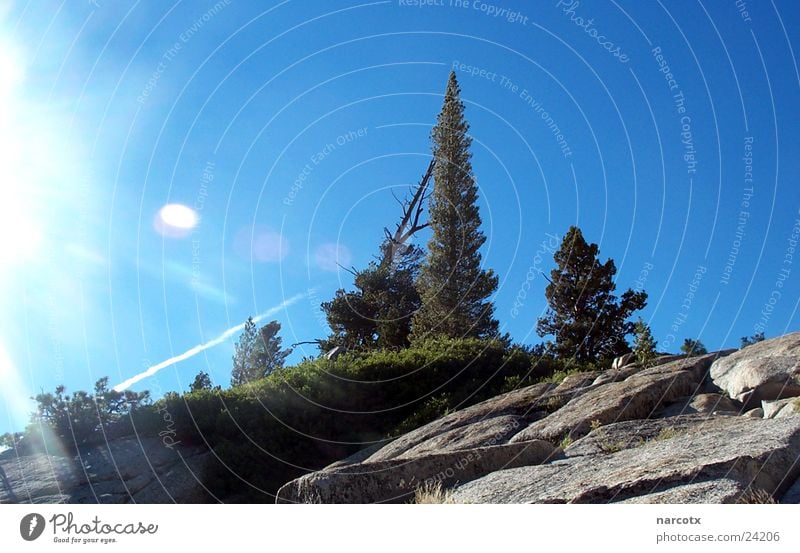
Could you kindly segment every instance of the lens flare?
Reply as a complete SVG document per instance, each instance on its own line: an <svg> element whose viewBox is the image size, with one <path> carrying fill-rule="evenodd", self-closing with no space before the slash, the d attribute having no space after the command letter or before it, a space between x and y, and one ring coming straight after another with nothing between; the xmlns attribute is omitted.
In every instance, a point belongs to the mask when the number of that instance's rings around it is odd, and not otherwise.
<svg viewBox="0 0 800 553"><path fill-rule="evenodd" d="M194 210L187 206L182 204L175 203L165 205L159 210L154 223L155 229L164 236L178 238L186 236L196 227L199 221L199 216Z"/></svg>

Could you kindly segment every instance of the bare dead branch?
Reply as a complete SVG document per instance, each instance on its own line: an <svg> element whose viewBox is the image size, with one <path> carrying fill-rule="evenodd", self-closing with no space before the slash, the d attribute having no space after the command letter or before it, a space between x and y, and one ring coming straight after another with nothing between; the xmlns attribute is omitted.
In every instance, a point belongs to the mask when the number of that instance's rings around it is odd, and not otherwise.
<svg viewBox="0 0 800 553"><path fill-rule="evenodd" d="M344 266L337 262L337 266L353 275L354 277L358 276L358 271L355 267L351 266L351 268L344 267Z"/></svg>
<svg viewBox="0 0 800 553"><path fill-rule="evenodd" d="M430 179L435 165L435 159L432 159L420 183L412 189L413 193L410 200L401 201L402 213L401 221L396 225L396 232L392 233L385 227L384 232L389 246L384 253L380 266L385 267L394 261L397 253L410 239L416 233L429 226L429 222L421 222L424 211Z"/></svg>

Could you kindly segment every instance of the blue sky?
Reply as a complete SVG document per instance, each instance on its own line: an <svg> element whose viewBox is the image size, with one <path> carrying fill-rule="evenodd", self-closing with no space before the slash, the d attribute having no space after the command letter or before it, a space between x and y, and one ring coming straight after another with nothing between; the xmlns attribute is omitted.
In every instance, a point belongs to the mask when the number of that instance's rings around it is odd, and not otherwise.
<svg viewBox="0 0 800 553"><path fill-rule="evenodd" d="M618 264L618 288L644 286L651 298L643 313L662 349L677 350L684 337L698 337L711 349L737 346L740 337L762 330L770 337L800 328L800 254L793 249L800 232L798 136L800 81L796 58L800 12L795 2L705 2L563 1L540 2L482 1L390 2L324 1L244 2L238 0L158 2L89 0L76 2L10 2L0 7L0 157L4 171L0 261L0 339L1 431L22 427L33 405L25 398L63 382L69 390L87 389L104 374L115 384L220 336L249 316L268 312L281 322L286 344L322 337L328 332L318 306L352 278L335 263L363 267L375 253L383 229L399 217L391 192L399 194L422 176L430 156L429 131L440 108L448 71L456 69L474 140L473 161L487 241L483 260L501 276L495 310L503 328L519 342L536 343L535 322L545 309L543 272L551 268L553 246L572 223ZM227 386L233 342L226 340L135 384L156 394L185 389L200 369ZM309 345L292 359L317 350Z"/></svg>

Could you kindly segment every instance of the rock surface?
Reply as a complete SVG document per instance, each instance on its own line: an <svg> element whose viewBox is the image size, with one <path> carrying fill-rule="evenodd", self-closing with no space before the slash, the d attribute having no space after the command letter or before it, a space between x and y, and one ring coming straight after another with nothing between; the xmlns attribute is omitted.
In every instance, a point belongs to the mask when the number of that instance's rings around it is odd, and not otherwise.
<svg viewBox="0 0 800 553"><path fill-rule="evenodd" d="M690 432L695 434L702 433L709 427L714 424L713 419L708 416L695 414L696 415L684 415L666 418L625 421L604 426L600 426L584 437L574 442L564 450L564 456L569 457L600 455L611 453L625 449L631 449L652 441L666 440Z"/></svg>
<svg viewBox="0 0 800 553"><path fill-rule="evenodd" d="M489 446L505 443L509 436L525 426L525 418L530 416L535 401L556 387L548 383L534 385L504 394L450 414L401 436L366 459L371 462L389 460L411 452L421 453L429 450L448 451L466 447ZM442 438L443 434L458 440L454 447L448 446ZM515 428L512 422L519 421ZM507 429L510 422L513 428Z"/></svg>
<svg viewBox="0 0 800 553"><path fill-rule="evenodd" d="M759 419L764 418L764 410L761 408L757 408L749 410L742 415L746 417L759 418Z"/></svg>
<svg viewBox="0 0 800 553"><path fill-rule="evenodd" d="M616 370L621 368L633 362L635 358L634 353L630 352L615 358L612 363L611 369Z"/></svg>
<svg viewBox="0 0 800 553"><path fill-rule="evenodd" d="M576 439L589 433L592 422L603 425L621 421L651 417L657 409L679 398L692 394L698 386L711 362L716 358L715 353L695 358L682 359L639 371L620 382L612 382L594 387L544 419L534 422L513 437L511 442L539 439L557 441L566 436Z"/></svg>
<svg viewBox="0 0 800 553"><path fill-rule="evenodd" d="M762 401L763 418L782 418L800 414L800 399L796 398L787 398L771 401Z"/></svg>
<svg viewBox="0 0 800 553"><path fill-rule="evenodd" d="M710 374L713 382L728 393L730 397L744 404L747 409L760 406L762 400L773 400L800 395L800 331L777 338L763 341L744 348L714 363Z"/></svg>
<svg viewBox="0 0 800 553"><path fill-rule="evenodd" d="M684 503L731 503L758 496L796 503L800 494L800 417L794 416L800 404L800 388L793 387L800 353L800 333L753 345L739 352L725 351L695 357L661 356L648 368L621 358L608 371L571 374L559 384L539 384L499 396L442 418L394 440L384 447L376 446L349 459L286 484L279 492L279 501L362 502L407 501L421 482L438 481L451 490L454 502L475 503L559 502ZM523 455L516 448L535 448ZM766 399L763 407L754 398Z"/></svg>
<svg viewBox="0 0 800 553"><path fill-rule="evenodd" d="M800 418L767 420L730 416L711 417L698 429L658 439L646 440L638 446L602 455L597 454L572 456L543 465L502 470L460 486L454 491L454 501L469 503L595 503L616 502L636 498L653 501L671 501L681 497L682 501L703 502L733 502L745 490L760 490L776 496L781 496L800 471ZM721 491L715 484L727 482Z"/></svg>
<svg viewBox="0 0 800 553"><path fill-rule="evenodd" d="M211 500L198 480L210 455L197 448L180 447L168 448L158 439L138 439L131 437L112 441L105 445L85 447L75 457L43 452L16 456L14 451L7 451L0 455L0 461L18 501L26 503L186 503L205 502ZM0 486L0 502L7 503L13 499L4 486Z"/></svg>
<svg viewBox="0 0 800 553"><path fill-rule="evenodd" d="M703 413L707 414L718 413L732 413L737 414L742 412L742 405L720 394L708 393L678 399L674 404L667 407L658 415L661 417L670 417L684 414Z"/></svg>
<svg viewBox="0 0 800 553"><path fill-rule="evenodd" d="M289 482L278 491L276 501L283 503L371 503L408 501L419 487L438 482L447 487L485 475L504 468L542 463L557 455L558 451L549 442L535 441L526 443L512 444L426 455L407 459L394 458L389 460L368 462L318 471Z"/></svg>
<svg viewBox="0 0 800 553"><path fill-rule="evenodd" d="M666 504L713 503L735 503L747 492L746 487L739 482L729 478L722 477L713 480L691 483L683 485L677 485L666 490L632 497L614 503L633 504L653 504L657 503Z"/></svg>

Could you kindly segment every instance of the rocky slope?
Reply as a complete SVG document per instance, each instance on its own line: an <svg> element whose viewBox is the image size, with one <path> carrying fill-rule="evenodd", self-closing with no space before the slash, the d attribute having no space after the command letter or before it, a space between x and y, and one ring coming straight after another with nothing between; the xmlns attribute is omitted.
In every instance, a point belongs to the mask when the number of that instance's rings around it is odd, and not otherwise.
<svg viewBox="0 0 800 553"><path fill-rule="evenodd" d="M20 502L25 503L179 503L205 502L211 499L199 481L210 454L197 448L168 446L158 439L130 437L111 441L107 445L85 447L76 455L65 455L54 452L18 452L10 450L0 454L0 464L6 475L11 491L0 481L0 503Z"/></svg>
<svg viewBox="0 0 800 553"><path fill-rule="evenodd" d="M456 502L475 503L559 502L726 503L768 496L783 502L798 502L800 491L800 333L794 333L735 351L724 351L688 359L663 357L653 367L643 368L627 359L617 360L609 372L573 374L558 385L539 384L511 392L451 414L400 437L380 449L368 450L286 484L278 493L278 502L366 503L411 501L417 488L440 483Z"/></svg>
<svg viewBox="0 0 800 553"><path fill-rule="evenodd" d="M370 448L286 484L278 492L277 502L352 503L409 502L421 486L442 485L454 502L475 503L560 502L719 503L769 496L786 504L800 501L800 332L734 350L685 359L667 355L646 369L622 357L607 371L572 374L558 385L543 383L510 392L450 414L383 445ZM77 455L30 451L6 451L0 455L8 486L0 481L0 502L53 503L182 503L215 501L202 484L213 456L207 450L152 438L128 437L81 449Z"/></svg>

